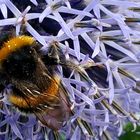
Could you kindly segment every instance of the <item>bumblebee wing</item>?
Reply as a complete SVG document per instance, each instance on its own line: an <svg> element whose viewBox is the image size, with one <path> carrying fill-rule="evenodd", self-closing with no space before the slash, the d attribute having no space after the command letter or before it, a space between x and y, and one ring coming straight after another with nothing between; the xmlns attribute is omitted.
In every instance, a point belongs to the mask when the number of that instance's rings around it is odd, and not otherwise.
<svg viewBox="0 0 140 140"><path fill-rule="evenodd" d="M59 100L60 100L59 104L60 106L53 108L49 107L51 108L46 108L46 110L44 112L36 113L35 114L38 118L43 124L48 126L50 128L54 130L58 130L63 126L64 122L68 120L69 116L71 115L71 111L69 105L69 104L66 97L64 92L65 90L66 89L62 89L63 87L62 85L58 85L62 87L59 89L59 97L60 95Z"/></svg>
<svg viewBox="0 0 140 140"><path fill-rule="evenodd" d="M54 130L58 130L63 126L63 122L64 120L62 114L65 114L60 110L62 109L58 109L52 108L54 109L47 109L43 111L45 112L41 112L37 113L36 112L34 113L40 121L41 123L45 125Z"/></svg>
<svg viewBox="0 0 140 140"><path fill-rule="evenodd" d="M51 91L55 91L57 88L58 90L57 92L53 92L53 94L47 94L49 98L48 99L52 99L50 97L54 96L54 97L58 99L56 100L58 103L56 104L60 106L52 108L46 110L47 113L40 112L42 113L36 113L36 115L42 123L48 126L53 129L57 130L61 128L63 124L63 122L68 120L68 119L71 114L70 105L70 101L68 99L67 95L68 95L67 91L61 82L60 77L58 75L54 75L48 71L47 66L45 66L44 62L40 61L42 60L37 60L39 61L39 65L37 70L38 72L36 73L38 73L43 70L44 74L45 73L43 77L42 78L46 78L44 79L51 78L51 82L49 87L53 87L48 90ZM54 71L54 67L52 67L51 70ZM49 103L52 104L54 101L53 99L53 101ZM47 80L42 80L44 81L48 82L47 81ZM52 82L52 86L51 84Z"/></svg>
<svg viewBox="0 0 140 140"><path fill-rule="evenodd" d="M25 101L22 102L22 108L26 109L35 114L37 118L41 121L41 123L47 126L52 129L57 130L61 128L63 124L64 121L67 121L70 115L70 113L69 104L64 92L66 92L61 83L56 83L58 82L57 80L53 78L53 82L56 82L53 84L57 84L59 88L58 89L57 93L54 94L46 92L42 93L39 88L35 85L31 83L29 83L25 81L20 83L21 82L14 81L12 82L18 90L20 90L21 93L24 98L21 99ZM19 103L17 103L18 108L19 107ZM51 85L49 86L51 87ZM51 90L53 89L49 89ZM37 101L36 99L37 97ZM17 98L16 99L17 101ZM26 103L23 103L24 102Z"/></svg>

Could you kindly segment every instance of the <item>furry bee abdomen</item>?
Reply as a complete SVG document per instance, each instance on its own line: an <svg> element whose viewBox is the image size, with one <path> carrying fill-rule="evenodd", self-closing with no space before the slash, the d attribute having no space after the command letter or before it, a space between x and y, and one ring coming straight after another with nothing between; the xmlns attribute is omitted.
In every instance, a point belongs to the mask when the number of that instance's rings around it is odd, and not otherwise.
<svg viewBox="0 0 140 140"><path fill-rule="evenodd" d="M14 93L14 90L13 91L9 96L9 101L16 107L20 110L25 112L42 111L42 110L48 108L46 107L51 108L51 104L53 104L53 107L56 103L56 107L59 106L60 102L59 97L59 83L60 81L58 77L55 77L57 78L53 78L55 79L51 81L49 87L45 90L40 93L37 94L39 95L33 95L27 96L28 94L24 96L24 95L22 92L21 95L17 95L21 93ZM30 92L32 92L31 90Z"/></svg>

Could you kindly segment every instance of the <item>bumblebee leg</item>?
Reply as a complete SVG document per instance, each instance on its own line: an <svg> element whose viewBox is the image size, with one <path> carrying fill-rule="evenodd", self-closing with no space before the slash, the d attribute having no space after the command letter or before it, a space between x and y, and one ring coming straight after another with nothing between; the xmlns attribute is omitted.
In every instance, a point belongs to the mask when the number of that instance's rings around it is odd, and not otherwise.
<svg viewBox="0 0 140 140"><path fill-rule="evenodd" d="M23 23L20 28L19 36L20 35L28 35L27 32L26 25Z"/></svg>
<svg viewBox="0 0 140 140"><path fill-rule="evenodd" d="M43 58L43 63L44 61L45 65L58 65L60 61L60 59L61 51L60 53L61 49L60 51L58 45L57 47L57 42L56 42L52 43L52 44L48 49L47 54L45 54Z"/></svg>
<svg viewBox="0 0 140 140"><path fill-rule="evenodd" d="M52 72L54 69L55 71L56 66L61 65L66 71L66 73L69 73L69 69L71 71L73 70L77 72L87 81L88 81L88 83L92 84L92 80L90 78L86 73L85 69L81 66L73 62L75 61L71 60L67 60L60 47L58 42L56 41L55 41L51 43L46 55L44 55L43 59L42 59L49 71Z"/></svg>
<svg viewBox="0 0 140 140"><path fill-rule="evenodd" d="M85 79L91 86L93 82L92 81L86 72L84 68L77 64L72 61L66 60L64 61L60 61L59 64L60 65L65 68L68 69L72 70L70 71L74 70L74 71L79 73L83 79Z"/></svg>

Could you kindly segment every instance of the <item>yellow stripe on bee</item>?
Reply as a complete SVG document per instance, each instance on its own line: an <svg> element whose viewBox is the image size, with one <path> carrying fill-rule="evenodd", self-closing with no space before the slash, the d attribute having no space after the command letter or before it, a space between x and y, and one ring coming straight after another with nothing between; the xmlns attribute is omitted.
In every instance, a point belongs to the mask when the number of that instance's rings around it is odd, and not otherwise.
<svg viewBox="0 0 140 140"><path fill-rule="evenodd" d="M10 95L9 97L9 101L13 104L19 107L26 108L30 107L29 106L26 101L25 99L24 101L24 98L13 95Z"/></svg>
<svg viewBox="0 0 140 140"><path fill-rule="evenodd" d="M8 55L15 51L15 50L23 47L29 45L29 46L33 44L35 41L33 37L22 35L24 36L19 36L15 37L4 43L1 49L0 50L0 60L2 60L6 58L7 58Z"/></svg>

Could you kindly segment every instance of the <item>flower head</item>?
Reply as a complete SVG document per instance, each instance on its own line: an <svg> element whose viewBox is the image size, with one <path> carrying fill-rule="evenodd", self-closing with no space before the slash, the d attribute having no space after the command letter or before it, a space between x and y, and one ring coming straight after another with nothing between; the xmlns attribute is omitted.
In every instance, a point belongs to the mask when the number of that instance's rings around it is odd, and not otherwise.
<svg viewBox="0 0 140 140"><path fill-rule="evenodd" d="M0 123L0 137L5 140L18 138L23 139L51 139L53 136L58 137L62 137L65 139L97 139L101 138L110 139L117 139L117 137L123 133L123 125L128 122L132 122L134 126L139 124L139 117L136 116L140 110L140 76L139 72L140 64L140 42L139 38L140 32L139 28L140 14L140 3L136 1L124 0L126 1L118 0L46 0L42 1L36 0L26 0L19 3L15 0L0 0L0 7L2 14L0 18L0 26L2 31L8 25L9 29L13 26L17 36L22 30L23 23L27 31L27 33L34 37L42 46L41 50L45 53L52 42L56 41L66 58L71 63L75 63L75 70L71 71L70 75L66 76L65 71L62 67L59 67L59 71L61 75L63 85L66 87L71 104L72 115L65 125L58 132L54 132L39 122L34 115L24 115L13 108L6 98L9 87L5 87L1 98Z"/></svg>

